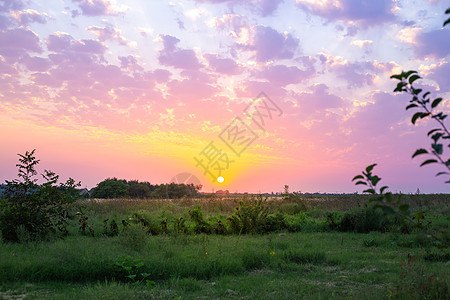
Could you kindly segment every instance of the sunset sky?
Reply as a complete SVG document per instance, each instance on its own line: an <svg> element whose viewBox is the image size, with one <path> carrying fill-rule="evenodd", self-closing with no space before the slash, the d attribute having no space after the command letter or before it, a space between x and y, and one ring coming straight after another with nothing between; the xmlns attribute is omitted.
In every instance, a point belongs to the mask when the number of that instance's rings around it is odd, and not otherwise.
<svg viewBox="0 0 450 300"><path fill-rule="evenodd" d="M392 192L450 192L450 185L433 175L442 169L437 166L419 166L423 158L410 159L415 149L431 145L425 133L435 125L430 121L419 121L415 127L410 122L412 111L404 111L409 99L407 95L393 93L396 83L388 77L403 70L416 69L426 78L419 82L434 95L450 99L450 26L442 28L448 1L430 0L405 1L401 0L191 0L175 1L139 0L122 1L106 0L0 0L0 181L15 179L18 154L36 148L36 155L41 161L38 170L50 169L65 179L72 177L88 188L109 177L165 183L178 173L188 172L198 176L206 192L225 188L232 192L280 192L286 183L292 191L311 192L361 192L350 180L369 164L379 163L375 170ZM450 103L447 99L439 108L449 113ZM226 179L221 184L213 179L219 175Z"/></svg>

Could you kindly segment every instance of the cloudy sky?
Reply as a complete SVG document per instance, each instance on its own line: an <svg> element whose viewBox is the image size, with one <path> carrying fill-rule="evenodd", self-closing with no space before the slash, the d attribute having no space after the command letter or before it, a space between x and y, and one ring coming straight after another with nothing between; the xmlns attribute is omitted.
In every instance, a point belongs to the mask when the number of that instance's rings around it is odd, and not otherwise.
<svg viewBox="0 0 450 300"><path fill-rule="evenodd" d="M206 191L221 189L252 192L281 191L286 183L292 191L313 192L353 192L357 190L350 179L371 163L379 163L375 171L394 192L449 192L449 185L433 175L440 170L436 165L419 168L422 158L410 159L416 148L430 146L425 134L434 124L421 120L416 127L410 124L411 111L404 111L410 97L392 92L396 83L388 77L403 70L416 69L427 79L419 82L436 97L450 97L450 27L442 28L448 2L436 0L247 0L120 1L108 0L0 0L0 181L16 178L17 154L36 148L36 155L41 161L39 170L50 169L65 179L73 177L89 189L107 177L143 180L158 183L167 182L178 173L188 172L198 176ZM445 101L440 108L449 112L450 102ZM222 185L215 180L219 175L225 177Z"/></svg>

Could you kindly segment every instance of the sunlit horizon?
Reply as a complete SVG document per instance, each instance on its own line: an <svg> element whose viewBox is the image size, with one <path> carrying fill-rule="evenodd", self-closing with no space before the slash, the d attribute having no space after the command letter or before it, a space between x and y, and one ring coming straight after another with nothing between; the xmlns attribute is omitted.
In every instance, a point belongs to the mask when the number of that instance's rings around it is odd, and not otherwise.
<svg viewBox="0 0 450 300"><path fill-rule="evenodd" d="M449 185L434 175L442 169L436 165L420 166L421 158L410 159L416 148L429 148L431 142L426 133L435 126L431 120L420 120L415 127L411 122L412 110L404 111L411 97L393 92L396 82L389 77L404 70L416 70L425 78L419 82L432 96L445 98L439 108L448 114L450 106L450 27L442 28L448 3L439 0L401 1L364 1L254 0L246 2L232 0L134 1L82 0L41 2L31 1L5 1L0 7L0 125L3 145L0 149L0 183L16 178L18 155L36 149L36 157L41 160L37 171L52 170L64 179L71 177L90 189L106 178L147 181L153 184L168 183L176 174L189 173L200 179L204 192L227 190L231 192L282 192L286 184L292 191L330 193L353 193L362 190L350 181L369 164L378 163L374 171L393 192L449 193ZM207 171L201 166L213 155L216 163ZM253 110L258 104L265 116L263 121ZM232 136L245 129L244 136ZM218 151L207 153L208 146Z"/></svg>

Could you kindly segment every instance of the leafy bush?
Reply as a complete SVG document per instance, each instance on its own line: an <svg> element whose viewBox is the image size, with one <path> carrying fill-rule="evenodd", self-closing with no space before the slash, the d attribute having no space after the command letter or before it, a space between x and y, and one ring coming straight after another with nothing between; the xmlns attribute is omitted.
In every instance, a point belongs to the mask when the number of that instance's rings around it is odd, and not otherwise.
<svg viewBox="0 0 450 300"><path fill-rule="evenodd" d="M70 179L65 183L58 184L59 176L50 171L46 170L42 176L45 181L43 184L39 185L36 178L37 172L35 168L40 162L34 155L35 150L20 155L19 164L15 165L19 168L18 177L20 178L10 181L6 181L6 185L4 199L0 204L0 229L2 233L2 237L4 241L17 242L25 238L28 240L47 240L54 236L67 234L67 227L71 203L76 199L78 194L75 188L80 185L75 183L74 179Z"/></svg>
<svg viewBox="0 0 450 300"><path fill-rule="evenodd" d="M351 210L343 214L339 213L329 213L327 217L329 228L345 232L350 232L367 233L373 231L379 231L383 232L400 229L404 233L410 232L412 228L403 219L396 216L386 216L380 208L373 205L369 205L364 207Z"/></svg>
<svg viewBox="0 0 450 300"><path fill-rule="evenodd" d="M130 188L128 184L123 180L119 180L116 178L108 178L98 184L93 190L91 194L91 198L120 198L129 196Z"/></svg>
<svg viewBox="0 0 450 300"><path fill-rule="evenodd" d="M189 211L189 214L191 219L194 223L194 232L197 233L211 233L212 229L209 223L204 219L202 211L200 206L196 206L195 208Z"/></svg>
<svg viewBox="0 0 450 300"><path fill-rule="evenodd" d="M268 222L268 218L269 210L264 201L261 195L256 198L250 198L244 197L244 199L239 202L239 207L237 207L235 213L231 216L228 219L232 228L235 233L252 233L252 234L265 232L266 226Z"/></svg>

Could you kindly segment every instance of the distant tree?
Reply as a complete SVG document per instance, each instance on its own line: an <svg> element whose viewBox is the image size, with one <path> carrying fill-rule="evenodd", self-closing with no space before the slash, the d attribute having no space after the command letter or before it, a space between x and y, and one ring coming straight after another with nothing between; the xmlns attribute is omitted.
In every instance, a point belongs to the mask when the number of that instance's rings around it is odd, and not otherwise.
<svg viewBox="0 0 450 300"><path fill-rule="evenodd" d="M200 189L201 189L202 185L186 184L181 184L171 183L169 184L163 184L159 186L156 190L152 192L152 196L156 198L162 198L175 199L185 197L190 197L197 196Z"/></svg>
<svg viewBox="0 0 450 300"><path fill-rule="evenodd" d="M117 198L128 197L130 194L130 188L126 181L127 180L119 180L116 178L108 178L98 184L93 190L91 194L91 198Z"/></svg>
<svg viewBox="0 0 450 300"><path fill-rule="evenodd" d="M129 194L131 197L138 198L146 198L150 196L151 192L149 186L143 183L136 183L132 182L134 183L129 183Z"/></svg>

